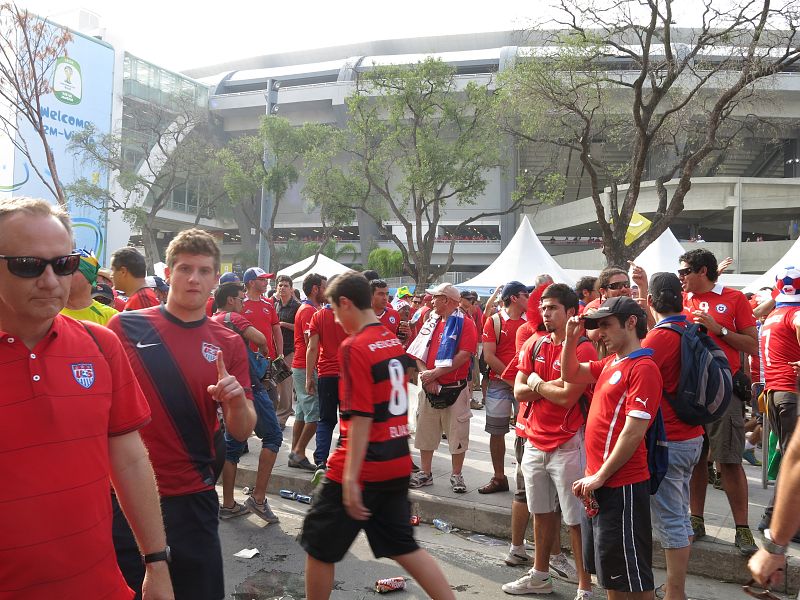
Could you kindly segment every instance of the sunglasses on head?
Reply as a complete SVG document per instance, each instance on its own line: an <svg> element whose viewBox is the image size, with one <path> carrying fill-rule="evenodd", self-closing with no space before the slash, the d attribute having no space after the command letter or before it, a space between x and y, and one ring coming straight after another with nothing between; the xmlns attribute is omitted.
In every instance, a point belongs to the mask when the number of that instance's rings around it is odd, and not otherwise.
<svg viewBox="0 0 800 600"><path fill-rule="evenodd" d="M619 290L625 288L630 288L630 282L628 281L624 281L620 282L610 283L606 286L609 289L615 290Z"/></svg>
<svg viewBox="0 0 800 600"><path fill-rule="evenodd" d="M81 258L79 254L71 254L50 259L46 259L38 257L26 256L10 256L0 255L0 259L6 260L9 272L16 276L23 278L33 278L41 276L49 264L52 268L54 273L59 276L65 276L72 275L79 267Z"/></svg>
<svg viewBox="0 0 800 600"><path fill-rule="evenodd" d="M693 272L693 269L690 267L684 267L686 268L681 268L677 270L677 273L679 277L684 277Z"/></svg>

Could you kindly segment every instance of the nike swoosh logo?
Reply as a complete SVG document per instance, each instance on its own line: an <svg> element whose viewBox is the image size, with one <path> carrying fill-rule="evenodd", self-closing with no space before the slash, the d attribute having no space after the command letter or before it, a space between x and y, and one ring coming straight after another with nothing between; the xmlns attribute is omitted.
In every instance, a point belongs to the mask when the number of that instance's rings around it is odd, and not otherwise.
<svg viewBox="0 0 800 600"><path fill-rule="evenodd" d="M619 578L623 575L619 575L615 576L610 576L611 579L614 580Z"/></svg>
<svg viewBox="0 0 800 600"><path fill-rule="evenodd" d="M160 345L160 342L156 343L143 344L140 340L138 343L137 341L136 347L141 349L146 348L153 346Z"/></svg>

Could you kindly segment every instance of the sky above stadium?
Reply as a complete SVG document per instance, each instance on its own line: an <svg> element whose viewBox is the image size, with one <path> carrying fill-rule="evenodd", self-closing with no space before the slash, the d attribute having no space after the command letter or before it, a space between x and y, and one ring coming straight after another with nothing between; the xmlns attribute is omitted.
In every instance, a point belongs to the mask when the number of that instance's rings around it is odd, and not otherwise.
<svg viewBox="0 0 800 600"><path fill-rule="evenodd" d="M273 1L237 0L223 2L169 0L17 0L21 5L38 14L62 23L64 14L83 8L97 14L110 39L129 52L168 69L180 70L258 55L331 46L365 41L409 37L524 29L546 16L548 2L532 0L502 0L498 2L479 0L342 0L335 2L316 0ZM689 6L697 2L677 2Z"/></svg>

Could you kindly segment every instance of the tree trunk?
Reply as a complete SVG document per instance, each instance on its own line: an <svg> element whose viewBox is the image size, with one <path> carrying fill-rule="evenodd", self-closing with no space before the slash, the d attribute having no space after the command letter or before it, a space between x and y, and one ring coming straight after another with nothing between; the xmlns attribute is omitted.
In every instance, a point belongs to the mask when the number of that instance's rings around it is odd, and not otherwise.
<svg viewBox="0 0 800 600"><path fill-rule="evenodd" d="M160 261L160 254L152 227L152 223L146 222L142 227L142 234L145 251L145 257L147 272L150 273L154 273L154 264Z"/></svg>

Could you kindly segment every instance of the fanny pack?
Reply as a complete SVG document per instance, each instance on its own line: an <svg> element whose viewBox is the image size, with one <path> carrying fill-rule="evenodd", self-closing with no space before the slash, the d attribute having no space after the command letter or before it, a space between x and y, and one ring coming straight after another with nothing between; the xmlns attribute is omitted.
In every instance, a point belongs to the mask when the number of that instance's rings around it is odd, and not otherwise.
<svg viewBox="0 0 800 600"><path fill-rule="evenodd" d="M436 394L425 391L427 399L433 409L444 409L454 404L460 395L462 391L467 385L467 380L464 380L456 382L442 385L440 391Z"/></svg>
<svg viewBox="0 0 800 600"><path fill-rule="evenodd" d="M733 393L746 404L750 403L752 399L752 385L750 379L742 369L740 369L733 374L732 385Z"/></svg>

